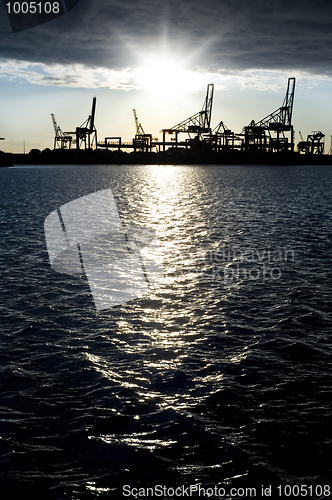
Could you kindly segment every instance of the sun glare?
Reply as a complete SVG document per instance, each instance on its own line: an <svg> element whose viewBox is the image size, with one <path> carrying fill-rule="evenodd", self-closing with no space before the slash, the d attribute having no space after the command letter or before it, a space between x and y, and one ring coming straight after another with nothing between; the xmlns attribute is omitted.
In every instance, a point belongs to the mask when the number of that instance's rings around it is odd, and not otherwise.
<svg viewBox="0 0 332 500"><path fill-rule="evenodd" d="M158 95L165 95L165 96L179 92L193 92L201 89L202 85L204 86L203 78L200 73L184 69L181 63L168 59L156 59L145 64L139 72L138 75L138 81L140 88L151 92Z"/></svg>

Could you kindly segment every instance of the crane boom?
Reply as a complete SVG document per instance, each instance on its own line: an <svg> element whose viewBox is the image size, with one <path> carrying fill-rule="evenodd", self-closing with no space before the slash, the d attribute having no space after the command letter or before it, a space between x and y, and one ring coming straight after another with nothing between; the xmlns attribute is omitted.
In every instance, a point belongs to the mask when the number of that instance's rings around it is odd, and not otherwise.
<svg viewBox="0 0 332 500"><path fill-rule="evenodd" d="M282 106L275 111L264 118L258 122L252 121L250 125L258 127L266 127L273 128L273 126L280 127L291 127L291 123L293 107L294 96L295 90L295 78L293 77L288 79L287 91Z"/></svg>
<svg viewBox="0 0 332 500"><path fill-rule="evenodd" d="M293 107L295 88L295 78L294 77L288 79L288 84L286 94L283 105L280 109L281 113L282 120L282 124L290 126L291 124Z"/></svg>
<svg viewBox="0 0 332 500"><path fill-rule="evenodd" d="M207 129L210 128L211 117L213 100L214 86L214 84L208 84L206 97L205 100L202 110L204 114L204 118L203 127Z"/></svg>
<svg viewBox="0 0 332 500"><path fill-rule="evenodd" d="M96 97L93 97L92 110L90 118L90 133L92 133L94 128L95 111L96 107Z"/></svg>
<svg viewBox="0 0 332 500"><path fill-rule="evenodd" d="M202 110L185 120L174 126L170 129L163 129L163 133L171 133L178 132L195 133L199 136L204 133L210 133L210 128L212 109L214 88L214 84L208 84L207 91L205 99Z"/></svg>
<svg viewBox="0 0 332 500"><path fill-rule="evenodd" d="M272 113L256 123L253 119L248 126L244 127L245 143L245 150L259 150L271 152L281 152L294 151L294 129L292 123L292 116L295 88L295 78L293 77L288 79L286 94L282 106ZM285 135L286 131L290 133L290 138Z"/></svg>
<svg viewBox="0 0 332 500"><path fill-rule="evenodd" d="M142 125L139 123L135 108L133 110L134 118L136 130L136 135L142 136L140 135L145 135Z"/></svg>
<svg viewBox="0 0 332 500"><path fill-rule="evenodd" d="M73 137L74 133L72 132L63 132L59 125L57 123L54 114L51 113L52 121L54 129L55 134L54 141L54 148L55 150L58 145L59 148L64 149L68 146L66 145L69 144L69 150L71 147L71 145L73 141Z"/></svg>
<svg viewBox="0 0 332 500"><path fill-rule="evenodd" d="M61 135L61 130L56 121L54 114L51 114L53 125L55 133L56 137L57 136Z"/></svg>
<svg viewBox="0 0 332 500"><path fill-rule="evenodd" d="M94 122L95 118L96 102L96 97L93 97L91 114L88 118L80 127L76 127L76 133L75 131L76 139L76 147L79 151L79 149L89 149L97 146L97 133L96 128Z"/></svg>

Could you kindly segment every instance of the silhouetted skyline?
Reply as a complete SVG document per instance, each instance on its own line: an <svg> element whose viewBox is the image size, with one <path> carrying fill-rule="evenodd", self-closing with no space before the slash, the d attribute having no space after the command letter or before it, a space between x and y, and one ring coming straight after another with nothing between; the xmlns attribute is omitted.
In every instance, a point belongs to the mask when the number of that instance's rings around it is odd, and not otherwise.
<svg viewBox="0 0 332 500"><path fill-rule="evenodd" d="M162 127L170 127L196 110L200 104L207 83L213 82L217 91L215 105L215 125L222 119L232 129L238 131L252 119L258 120L275 109L283 93L285 78L296 75L298 84L294 107L294 126L305 135L316 129L322 129L327 137L332 131L329 127L330 101L332 94L330 57L332 50L330 42L332 5L329 1L265 0L208 0L203 4L197 0L163 1L146 0L121 2L102 0L80 0L79 4L65 15L41 26L12 34L4 3L0 12L1 95L5 100L0 127L0 135L6 137L2 149L18 151L25 137L28 147L48 147L52 141L52 126L49 113L54 113L63 129L69 129L83 122L89 109L90 96L97 94L100 99L95 121L102 135L119 134L130 140L134 132L131 109L136 107L146 129L156 135Z"/></svg>

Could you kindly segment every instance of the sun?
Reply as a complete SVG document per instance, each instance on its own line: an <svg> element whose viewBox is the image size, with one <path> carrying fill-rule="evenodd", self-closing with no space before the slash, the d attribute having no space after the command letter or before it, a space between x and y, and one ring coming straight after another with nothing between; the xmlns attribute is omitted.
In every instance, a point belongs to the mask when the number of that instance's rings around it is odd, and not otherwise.
<svg viewBox="0 0 332 500"><path fill-rule="evenodd" d="M155 56L145 63L138 71L138 84L141 89L150 91L152 94L168 96L180 92L194 92L201 89L203 82L203 76L198 72L190 70L185 68L181 61L169 58L159 58Z"/></svg>

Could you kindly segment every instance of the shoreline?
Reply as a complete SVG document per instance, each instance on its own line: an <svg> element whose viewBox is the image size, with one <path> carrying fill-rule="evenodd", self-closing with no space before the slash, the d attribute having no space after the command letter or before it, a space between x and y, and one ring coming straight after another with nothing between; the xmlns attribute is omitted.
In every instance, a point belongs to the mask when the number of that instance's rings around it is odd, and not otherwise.
<svg viewBox="0 0 332 500"><path fill-rule="evenodd" d="M261 164L268 165L332 165L332 155L319 155L292 153L239 152L237 151L216 153L210 152L201 152L174 150L171 149L165 152L151 153L153 152L141 152L129 153L118 151L114 151L92 150L88 151L80 150L65 150L58 149L40 152L39 154L33 153L24 154L20 153L0 153L0 167L10 167L14 165L29 165L36 164L57 165L61 164L68 165L82 164L93 165L113 165L117 164L136 165L148 164L183 165L212 165L216 164L225 165Z"/></svg>

